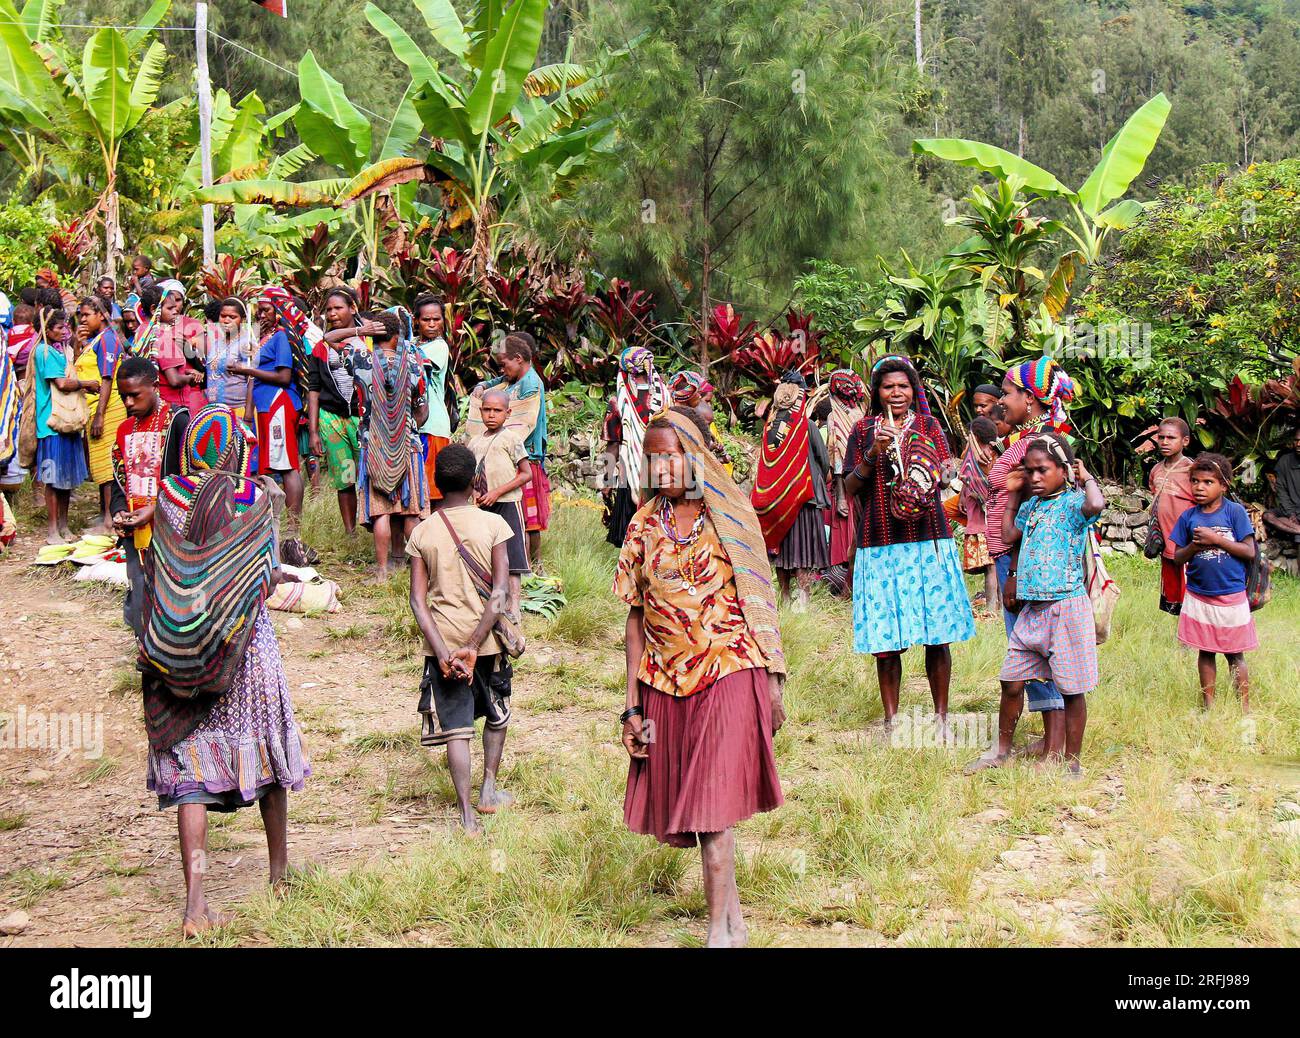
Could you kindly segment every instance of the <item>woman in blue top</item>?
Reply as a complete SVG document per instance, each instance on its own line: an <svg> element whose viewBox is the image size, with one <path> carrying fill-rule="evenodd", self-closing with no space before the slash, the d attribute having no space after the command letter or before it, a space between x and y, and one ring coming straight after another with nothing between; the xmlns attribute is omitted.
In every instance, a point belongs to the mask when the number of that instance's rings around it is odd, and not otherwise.
<svg viewBox="0 0 1300 1038"><path fill-rule="evenodd" d="M1223 653L1237 689L1243 714L1248 712L1249 679L1244 653L1258 648L1258 639L1246 591L1248 567L1255 555L1254 527L1243 506L1225 497L1232 483L1233 466L1226 456L1204 452L1194 460L1188 474L1195 506L1182 513L1169 536L1176 549L1174 564L1186 566L1186 591L1177 631L1179 641L1199 651L1198 668L1204 709L1213 705L1217 676L1216 654Z"/></svg>
<svg viewBox="0 0 1300 1038"><path fill-rule="evenodd" d="M1075 459L1065 436L1050 430L1033 437L1025 451L1021 470L1010 472L1007 481L1007 503L1002 520L1002 540L1012 551L1012 567L1004 588L1005 609L1017 614L1000 677L1003 688L997 755L980 758L981 766L996 766L1008 760L1019 705L1027 681L1051 679L1065 702L1064 710L1043 711L1045 760L1066 761L1072 773L1080 773L1080 755L1087 714L1085 695L1098 685L1097 651L1094 618L1084 582L1083 553L1087 548L1087 533L1106 504L1096 479ZM1031 496L1022 502L1025 488Z"/></svg>
<svg viewBox="0 0 1300 1038"><path fill-rule="evenodd" d="M46 544L60 544L73 540L68 524L68 509L72 490L85 481L89 475L82 432L57 432L49 426L53 406L52 387L66 393L81 392L84 384L73 375L72 363L63 343L69 331L69 320L63 311L45 311L41 319L42 331L41 340L32 352L34 383L36 430L38 440L33 477L44 484L48 523Z"/></svg>
<svg viewBox="0 0 1300 1038"><path fill-rule="evenodd" d="M290 339L272 302L265 294L256 304L260 343L255 366L239 363L229 363L226 375L252 378L252 404L256 413L258 474L278 476L283 482L287 509L295 520L301 515L304 489L300 466L298 430L302 401L294 376L294 358Z"/></svg>

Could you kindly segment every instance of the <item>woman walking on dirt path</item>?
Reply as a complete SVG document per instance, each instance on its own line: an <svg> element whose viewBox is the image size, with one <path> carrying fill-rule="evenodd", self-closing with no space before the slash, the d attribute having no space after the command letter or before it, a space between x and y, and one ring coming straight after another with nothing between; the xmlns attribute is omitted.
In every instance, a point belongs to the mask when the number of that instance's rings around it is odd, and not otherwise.
<svg viewBox="0 0 1300 1038"><path fill-rule="evenodd" d="M629 828L673 847L701 847L710 947L742 947L748 939L735 882L734 824L784 803L773 755L772 736L785 720L781 691L786 669L766 548L756 514L711 450L707 424L697 411L675 408L651 419L644 438L644 463L654 495L632 516L618 562L613 592L630 606L625 631L627 679L626 708L621 716L623 744L631 759L623 812Z"/></svg>
<svg viewBox="0 0 1300 1038"><path fill-rule="evenodd" d="M287 790L301 790L309 772L266 599L274 584L285 577L279 567L271 495L250 476L250 449L237 416L225 405L209 405L195 415L185 435L181 474L164 479L159 492L151 551L147 557L146 608L139 642L144 691L144 712L149 744L147 788L158 795L159 809L178 807L178 827L187 893L183 924L185 938L229 920L211 909L204 896L208 810L227 812L258 803L266 830L271 884L279 887L287 871Z"/></svg>

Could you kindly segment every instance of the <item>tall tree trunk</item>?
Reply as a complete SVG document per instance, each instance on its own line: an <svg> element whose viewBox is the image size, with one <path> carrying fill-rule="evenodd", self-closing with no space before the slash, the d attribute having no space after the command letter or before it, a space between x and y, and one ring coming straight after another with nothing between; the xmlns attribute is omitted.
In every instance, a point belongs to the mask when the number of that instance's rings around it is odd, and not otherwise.
<svg viewBox="0 0 1300 1038"><path fill-rule="evenodd" d="M707 158L702 177L701 228L701 333L698 348L702 372L707 376L709 361L709 348L708 344L711 313L711 283L712 265L711 240L711 140L706 132L702 154Z"/></svg>
<svg viewBox="0 0 1300 1038"><path fill-rule="evenodd" d="M922 7L921 0L914 0L914 34L916 67L918 72L923 72L925 63L923 54L922 37Z"/></svg>
<svg viewBox="0 0 1300 1038"><path fill-rule="evenodd" d="M1024 157L1026 138L1025 116L1023 110L1019 116L1018 127L1018 138L1017 155L1022 158Z"/></svg>

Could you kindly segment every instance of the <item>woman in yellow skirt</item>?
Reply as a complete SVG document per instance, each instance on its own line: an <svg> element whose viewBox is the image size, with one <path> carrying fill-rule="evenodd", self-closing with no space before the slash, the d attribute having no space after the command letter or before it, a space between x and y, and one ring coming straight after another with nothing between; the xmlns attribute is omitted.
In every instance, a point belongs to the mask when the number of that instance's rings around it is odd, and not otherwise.
<svg viewBox="0 0 1300 1038"><path fill-rule="evenodd" d="M97 384L97 392L87 392L88 420L86 430L86 441L90 476L100 490L100 517L98 523L86 532L103 533L111 530L110 497L114 479L111 454L118 426L127 417L125 407L114 386L114 376L122 352L121 341L113 328L107 307L102 298L94 294L83 299L78 306L76 375L86 385Z"/></svg>

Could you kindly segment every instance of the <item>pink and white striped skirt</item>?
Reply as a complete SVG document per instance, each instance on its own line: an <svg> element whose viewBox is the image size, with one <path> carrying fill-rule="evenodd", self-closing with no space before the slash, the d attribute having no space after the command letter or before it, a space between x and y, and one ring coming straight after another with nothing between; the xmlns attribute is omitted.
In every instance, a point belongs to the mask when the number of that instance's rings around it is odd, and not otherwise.
<svg viewBox="0 0 1300 1038"><path fill-rule="evenodd" d="M1242 591L1227 595L1215 596L1200 595L1189 588L1185 592L1177 629L1177 636L1180 642L1199 651L1228 654L1240 653L1258 648L1258 639L1246 592Z"/></svg>

